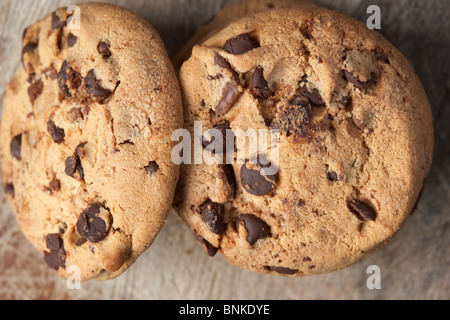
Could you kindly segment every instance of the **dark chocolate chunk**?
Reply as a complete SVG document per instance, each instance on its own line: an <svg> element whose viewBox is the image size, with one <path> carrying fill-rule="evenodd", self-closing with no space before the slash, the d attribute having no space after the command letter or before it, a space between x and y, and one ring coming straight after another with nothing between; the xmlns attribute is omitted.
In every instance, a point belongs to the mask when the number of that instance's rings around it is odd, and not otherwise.
<svg viewBox="0 0 450 320"><path fill-rule="evenodd" d="M240 84L234 79L230 80L225 86L223 90L222 97L219 103L216 107L215 110L216 114L221 115L222 115L226 114L231 107L236 103L239 98L240 94L239 89Z"/></svg>
<svg viewBox="0 0 450 320"><path fill-rule="evenodd" d="M222 234L226 229L226 224L224 220L225 216L224 209L223 205L215 203L208 199L200 207L203 220L210 231L216 234Z"/></svg>
<svg viewBox="0 0 450 320"><path fill-rule="evenodd" d="M236 222L236 229L239 233L239 227L242 221L247 232L247 237L246 239L250 245L254 245L259 239L263 239L271 236L270 228L268 224L267 224L262 220L254 215L250 214L240 214Z"/></svg>
<svg viewBox="0 0 450 320"><path fill-rule="evenodd" d="M227 147L227 141L234 141L234 134L230 126L230 122L226 120L219 123L214 126L213 129L220 131L220 137L212 136L211 141L202 136L202 144L204 148L214 149L214 153L223 153L229 151Z"/></svg>
<svg viewBox="0 0 450 320"><path fill-rule="evenodd" d="M73 108L68 112L67 116L68 120L72 122L76 122L84 119L84 115L81 108Z"/></svg>
<svg viewBox="0 0 450 320"><path fill-rule="evenodd" d="M359 200L354 199L356 200L352 200L349 204L351 211L356 214L360 217L366 220L375 221L377 215L374 209L369 205Z"/></svg>
<svg viewBox="0 0 450 320"><path fill-rule="evenodd" d="M74 70L70 65L67 60L63 62L60 70L57 75L57 79L60 89L64 96L68 97L72 97L71 89L74 90L78 89L82 81L80 73Z"/></svg>
<svg viewBox="0 0 450 320"><path fill-rule="evenodd" d="M362 89L366 89L376 84L376 76L375 72L371 72L371 77L370 79L366 81L362 81L360 80L355 76L354 76L352 72L345 70L344 71L345 78L355 86L358 88Z"/></svg>
<svg viewBox="0 0 450 320"><path fill-rule="evenodd" d="M80 214L79 218L76 224L76 228L79 235L87 240L92 243L97 243L105 239L109 231L106 223L99 215L101 211L100 210L102 206L97 203L90 206L90 207Z"/></svg>
<svg viewBox="0 0 450 320"><path fill-rule="evenodd" d="M327 174L328 179L331 181L336 182L334 181L339 181L339 178L337 173L333 171L328 171Z"/></svg>
<svg viewBox="0 0 450 320"><path fill-rule="evenodd" d="M65 160L65 173L68 175L73 177L74 173L78 171L81 180L84 180L84 168L82 167L81 160L84 156L86 152L82 148L88 143L86 142L82 143L80 143L76 148L73 155L69 157Z"/></svg>
<svg viewBox="0 0 450 320"><path fill-rule="evenodd" d="M236 178L234 172L233 166L231 164L227 164L222 167L222 168L224 172L228 183L232 191L233 197L237 196L236 195Z"/></svg>
<svg viewBox="0 0 450 320"><path fill-rule="evenodd" d="M233 76L233 78L237 81L235 82L239 82L239 76L237 72L233 69L228 61L222 56L216 52L215 55L215 64L220 67L228 70L232 72Z"/></svg>
<svg viewBox="0 0 450 320"><path fill-rule="evenodd" d="M53 269L57 270L60 268L66 269L65 261L66 259L66 254L63 241L59 234L48 234L46 237L46 246L51 252L44 252L44 259L48 266Z"/></svg>
<svg viewBox="0 0 450 320"><path fill-rule="evenodd" d="M271 128L279 129L280 131L285 132L288 136L293 133L300 137L306 137L310 132L310 123L312 116L311 107L308 99L306 97L295 95L289 100L289 105L282 104L277 106L277 112L275 118L270 125Z"/></svg>
<svg viewBox="0 0 450 320"><path fill-rule="evenodd" d="M65 172L68 176L72 176L75 174L77 166L77 157L76 157L72 155L65 160Z"/></svg>
<svg viewBox="0 0 450 320"><path fill-rule="evenodd" d="M259 67L257 67L254 72L252 78L252 93L255 98L261 98L266 99L274 95L274 92L269 89L268 82L264 79L263 72L264 72L263 68Z"/></svg>
<svg viewBox="0 0 450 320"><path fill-rule="evenodd" d="M49 267L55 270L57 270L60 268L66 269L65 260L66 259L65 250L61 249L57 251L44 252L44 260Z"/></svg>
<svg viewBox="0 0 450 320"><path fill-rule="evenodd" d="M256 48L260 47L259 43L255 40L251 38L250 38L249 34L241 34L234 38L227 40L223 48L227 52L232 54L237 55L243 54Z"/></svg>
<svg viewBox="0 0 450 320"><path fill-rule="evenodd" d="M309 100L311 104L317 106L321 106L325 104L320 93L317 88L314 88L309 85L308 79L306 75L305 75L300 83L300 93Z"/></svg>
<svg viewBox="0 0 450 320"><path fill-rule="evenodd" d="M271 164L263 165L262 166L258 158L258 163L253 165L248 161L241 168L240 174L241 182L245 190L250 193L257 196L262 196L267 194L274 190L276 183L277 178L277 174L264 174L264 168L269 168Z"/></svg>
<svg viewBox="0 0 450 320"><path fill-rule="evenodd" d="M71 33L69 33L67 39L67 41L68 47L72 47L77 43L78 37L74 35Z"/></svg>
<svg viewBox="0 0 450 320"><path fill-rule="evenodd" d="M144 167L147 173L148 173L152 175L159 171L159 165L155 162L157 161L151 161L148 165Z"/></svg>
<svg viewBox="0 0 450 320"><path fill-rule="evenodd" d="M343 96L339 101L339 103L343 105L345 110L347 111L351 111L352 109L352 100L351 96Z"/></svg>
<svg viewBox="0 0 450 320"><path fill-rule="evenodd" d="M52 31L62 28L66 26L66 21L62 19L58 16L56 12L53 12L52 15Z"/></svg>
<svg viewBox="0 0 450 320"><path fill-rule="evenodd" d="M112 93L112 91L101 86L101 80L97 79L97 78L93 69L89 71L84 80L85 80L86 88L86 92L90 95L97 98L105 99L109 97Z"/></svg>
<svg viewBox="0 0 450 320"><path fill-rule="evenodd" d="M22 64L24 64L23 62L23 58L25 54L33 51L38 47L38 43L36 42L28 42L22 49L22 56L21 61L22 59Z"/></svg>
<svg viewBox="0 0 450 320"><path fill-rule="evenodd" d="M5 194L6 194L12 197L13 199L15 196L15 192L13 183L7 183L4 188Z"/></svg>
<svg viewBox="0 0 450 320"><path fill-rule="evenodd" d="M390 64L390 61L388 55L383 53L383 54L377 56L377 61L387 64Z"/></svg>
<svg viewBox="0 0 450 320"><path fill-rule="evenodd" d="M38 97L42 94L43 90L43 83L41 79L39 79L30 85L27 90L30 102L32 103L30 104L34 104L34 103Z"/></svg>
<svg viewBox="0 0 450 320"><path fill-rule="evenodd" d="M202 244L207 254L212 257L215 256L218 250L218 248L214 247L211 243L196 233L195 232L195 236L198 241Z"/></svg>
<svg viewBox="0 0 450 320"><path fill-rule="evenodd" d="M64 129L57 127L55 123L51 120L48 120L47 125L47 129L48 133L52 136L53 140L57 143L60 143L64 141L65 137L65 133Z"/></svg>
<svg viewBox="0 0 450 320"><path fill-rule="evenodd" d="M286 267L274 266L270 266L266 268L270 271L272 271L280 274L287 275L293 275L298 272L298 270L292 269Z"/></svg>
<svg viewBox="0 0 450 320"><path fill-rule="evenodd" d="M53 251L59 250L62 246L63 243L61 238L59 234L48 234L46 237L46 247L51 250L55 250Z"/></svg>
<svg viewBox="0 0 450 320"><path fill-rule="evenodd" d="M98 52L103 56L101 57L105 58L105 59L110 57L111 55L110 49L108 43L101 41L98 45L97 50L98 48Z"/></svg>
<svg viewBox="0 0 450 320"><path fill-rule="evenodd" d="M60 180L56 179L52 179L54 180L50 181L49 185L51 190L55 192L57 192L61 190L61 184Z"/></svg>
<svg viewBox="0 0 450 320"><path fill-rule="evenodd" d="M12 138L10 145L10 151L12 156L19 161L21 161L22 160L21 155L22 136L22 135L23 134L19 134Z"/></svg>

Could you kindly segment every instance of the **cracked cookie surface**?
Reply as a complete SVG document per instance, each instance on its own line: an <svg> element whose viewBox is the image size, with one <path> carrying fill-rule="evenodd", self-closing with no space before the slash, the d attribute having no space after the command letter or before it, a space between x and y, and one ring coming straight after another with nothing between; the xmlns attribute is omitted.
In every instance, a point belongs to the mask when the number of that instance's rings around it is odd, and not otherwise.
<svg viewBox="0 0 450 320"><path fill-rule="evenodd" d="M180 169L171 160L171 133L182 125L181 95L174 71L158 33L147 22L122 8L105 4L88 3L79 5L81 15L80 29L69 29L66 23L70 17L65 8L61 8L26 29L24 33L22 56L23 67L8 86L2 119L1 138L1 157L3 181L21 229L33 245L44 254L44 260L64 278L79 272L81 280L114 278L126 270L153 241L167 219Z"/></svg>
<svg viewBox="0 0 450 320"><path fill-rule="evenodd" d="M204 129L227 127L232 131L254 129L279 130L279 159L268 159L277 163L277 174L264 173L265 164L257 162L248 163L251 158L261 158L261 154L245 153L245 163L183 165L174 204L181 218L188 224L207 253L212 256L219 250L231 264L257 272L297 276L303 276L329 272L344 268L375 252L393 236L413 209L430 167L434 142L431 109L421 84L413 70L402 54L380 35L348 16L311 5L298 9L271 10L245 17L226 26L201 44L194 46L191 57L182 65L179 76L183 94L185 127L193 132L194 121L201 121ZM226 153L236 160L238 151L226 149Z"/></svg>

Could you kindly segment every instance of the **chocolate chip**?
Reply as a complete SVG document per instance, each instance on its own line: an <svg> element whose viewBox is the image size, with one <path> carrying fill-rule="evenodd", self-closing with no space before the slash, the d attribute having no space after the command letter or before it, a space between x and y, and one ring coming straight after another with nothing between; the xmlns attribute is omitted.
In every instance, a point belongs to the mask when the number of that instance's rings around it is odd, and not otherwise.
<svg viewBox="0 0 450 320"><path fill-rule="evenodd" d="M38 43L36 42L28 42L22 49L22 56L21 61L22 59L22 64L24 64L23 59L23 58L25 54L33 51L38 47Z"/></svg>
<svg viewBox="0 0 450 320"><path fill-rule="evenodd" d="M53 12L52 15L52 23L51 21L52 27L52 31L62 28L66 26L66 21L60 18L56 13L57 12Z"/></svg>
<svg viewBox="0 0 450 320"><path fill-rule="evenodd" d="M83 238L79 238L75 243L75 245L79 247L83 245L83 244L87 242L87 239Z"/></svg>
<svg viewBox="0 0 450 320"><path fill-rule="evenodd" d="M66 265L65 264L66 257L66 253L64 249L64 244L62 239L59 234L48 234L46 237L46 246L51 252L44 252L44 259L48 266L53 269L57 270L57 269L61 268L65 269Z"/></svg>
<svg viewBox="0 0 450 320"><path fill-rule="evenodd" d="M48 133L52 136L53 140L57 143L60 143L64 141L65 137L65 133L64 129L57 127L55 123L51 120L48 120L47 125L47 129Z"/></svg>
<svg viewBox="0 0 450 320"><path fill-rule="evenodd" d="M352 109L352 100L351 96L343 96L339 101L339 103L343 105L345 110L347 111L351 111Z"/></svg>
<svg viewBox="0 0 450 320"><path fill-rule="evenodd" d="M204 148L209 148L211 151L213 148L215 153L223 153L229 151L227 147L227 141L234 141L234 134L230 126L230 122L226 120L214 125L213 129L220 131L220 136L212 136L211 141L202 136L202 144Z"/></svg>
<svg viewBox="0 0 450 320"><path fill-rule="evenodd" d="M390 61L388 55L383 53L383 54L377 56L377 61L387 64L390 64Z"/></svg>
<svg viewBox="0 0 450 320"><path fill-rule="evenodd" d="M82 167L81 160L84 157L85 153L83 149L83 147L88 143L86 142L82 143L81 143L77 146L73 155L66 158L65 163L65 173L70 176L73 177L74 173L78 171L81 180L84 180L84 168Z"/></svg>
<svg viewBox="0 0 450 320"><path fill-rule="evenodd" d="M68 112L67 116L68 120L72 122L76 122L84 119L84 116L81 108L73 108Z"/></svg>
<svg viewBox="0 0 450 320"><path fill-rule="evenodd" d="M224 220L225 216L224 209L223 205L215 203L208 199L200 206L202 217L208 229L215 234L222 234L226 229L226 225Z"/></svg>
<svg viewBox="0 0 450 320"><path fill-rule="evenodd" d="M102 206L97 203L90 206L90 207L80 214L79 218L76 224L76 228L79 235L87 240L92 243L97 243L105 239L109 231L106 222L99 215L101 211Z"/></svg>
<svg viewBox="0 0 450 320"><path fill-rule="evenodd" d="M269 88L268 83L264 78L263 73L264 72L263 68L259 67L257 67L254 72L252 78L252 93L255 98L261 98L266 99L274 95L274 91L273 93Z"/></svg>
<svg viewBox="0 0 450 320"><path fill-rule="evenodd" d="M10 145L10 151L12 156L19 161L21 161L22 160L21 155L22 136L22 135L23 134L19 134L12 138Z"/></svg>
<svg viewBox="0 0 450 320"><path fill-rule="evenodd" d="M151 161L148 165L144 167L147 173L148 173L152 175L159 171L159 165L155 162L157 161Z"/></svg>
<svg viewBox="0 0 450 320"><path fill-rule="evenodd" d="M13 183L7 183L4 188L5 194L6 194L12 197L13 199L15 196L15 192Z"/></svg>
<svg viewBox="0 0 450 320"><path fill-rule="evenodd" d="M215 55L215 64L220 67L225 69L232 70L234 71L231 66L229 62L222 56L216 52Z"/></svg>
<svg viewBox="0 0 450 320"><path fill-rule="evenodd" d="M236 195L236 180L233 167L231 164L227 164L222 167L222 168L224 172L228 183L232 191L232 194L234 198Z"/></svg>
<svg viewBox="0 0 450 320"><path fill-rule="evenodd" d="M72 47L77 43L78 37L74 35L71 33L69 33L67 39L67 41L68 47Z"/></svg>
<svg viewBox="0 0 450 320"><path fill-rule="evenodd" d="M60 89L64 96L68 97L72 97L71 89L74 90L78 89L82 81L80 73L74 70L70 65L67 60L63 62L60 70L57 75L57 79Z"/></svg>
<svg viewBox="0 0 450 320"><path fill-rule="evenodd" d="M199 235L195 233L195 236L198 241L203 245L205 250L208 255L212 257L215 256L218 250L219 249L215 247L209 242L205 239Z"/></svg>
<svg viewBox="0 0 450 320"><path fill-rule="evenodd" d="M216 107L215 110L216 114L221 115L222 115L226 114L231 107L236 103L239 98L240 94L239 89L240 84L234 79L230 80L225 86L223 90L222 97L219 103Z"/></svg>
<svg viewBox="0 0 450 320"><path fill-rule="evenodd" d="M30 102L32 103L30 104L34 104L34 103L38 97L42 94L43 90L43 83L41 79L39 79L30 85L27 90Z"/></svg>
<svg viewBox="0 0 450 320"><path fill-rule="evenodd" d="M233 76L233 78L237 81L235 82L239 82L239 76L237 72L233 69L228 61L222 56L216 52L215 55L215 64L220 67L228 70L232 72Z"/></svg>
<svg viewBox="0 0 450 320"><path fill-rule="evenodd" d="M52 179L54 180L50 181L49 185L52 191L57 192L61 190L61 185L60 180L56 179Z"/></svg>
<svg viewBox="0 0 450 320"><path fill-rule="evenodd" d="M38 46L38 43L36 42L28 42L24 47L23 45L22 51L22 55L26 54L26 53L34 51Z"/></svg>
<svg viewBox="0 0 450 320"><path fill-rule="evenodd" d="M44 252L44 260L49 267L55 270L57 270L60 268L66 269L65 261L66 257L65 252L64 250L60 250L56 251Z"/></svg>
<svg viewBox="0 0 450 320"><path fill-rule="evenodd" d="M356 200L352 200L349 204L350 207L352 212L356 214L360 217L366 220L375 221L377 215L374 209L369 205L359 200L354 199Z"/></svg>
<svg viewBox="0 0 450 320"><path fill-rule="evenodd" d="M366 81L362 81L357 78L357 77L353 75L353 73L346 70L344 70L344 72L345 78L355 86L358 88L362 89L366 89L376 84L376 76L375 72L371 72L371 77L370 79Z"/></svg>
<svg viewBox="0 0 450 320"><path fill-rule="evenodd" d="M93 69L89 71L84 80L85 80L86 88L86 92L90 95L97 98L105 99L109 97L112 93L112 91L108 89L103 88L100 83L101 83L101 80L97 79L97 78Z"/></svg>
<svg viewBox="0 0 450 320"><path fill-rule="evenodd" d="M327 174L327 176L329 180L334 182L339 180L337 173L333 171L328 171Z"/></svg>
<svg viewBox="0 0 450 320"><path fill-rule="evenodd" d="M48 234L46 237L46 247L51 250L59 250L62 246L63 243L61 238L59 234Z"/></svg>
<svg viewBox="0 0 450 320"><path fill-rule="evenodd" d="M75 174L77 166L77 157L76 157L72 155L65 160L65 172L68 176L72 176Z"/></svg>
<svg viewBox="0 0 450 320"><path fill-rule="evenodd" d="M97 50L98 48L98 52L103 56L101 57L105 58L105 59L110 57L111 56L111 52L110 51L109 46L106 42L102 41L98 44Z"/></svg>
<svg viewBox="0 0 450 320"><path fill-rule="evenodd" d="M287 275L293 275L298 272L298 270L292 269L285 267L274 266L270 266L266 268L270 271L272 271L280 274Z"/></svg>
<svg viewBox="0 0 450 320"><path fill-rule="evenodd" d="M266 165L262 165L258 159L257 164L251 164L248 160L241 168L240 174L241 182L245 190L250 193L257 196L262 196L267 194L274 190L277 178L277 173L273 174L264 174L265 169L270 168L270 163Z"/></svg>
<svg viewBox="0 0 450 320"><path fill-rule="evenodd" d="M300 93L309 100L311 104L317 106L321 106L325 104L320 93L317 88L313 88L310 84L306 75L305 75L300 83Z"/></svg>
<svg viewBox="0 0 450 320"><path fill-rule="evenodd" d="M288 106L280 105L277 109L276 119L272 122L271 127L278 129L283 132L286 132L289 136L289 134L293 133L299 137L305 137L309 134L310 130L310 123L312 116L311 107L308 99L302 96L294 95L290 100Z"/></svg>
<svg viewBox="0 0 450 320"><path fill-rule="evenodd" d="M256 48L260 47L259 43L255 40L250 38L249 34L241 34L234 38L227 40L223 48L227 52L232 54L237 55L243 54Z"/></svg>
<svg viewBox="0 0 450 320"><path fill-rule="evenodd" d="M254 215L250 214L240 214L236 222L236 229L239 233L239 227L242 221L247 232L247 237L246 239L250 245L254 245L259 239L263 239L271 236L270 227L262 220Z"/></svg>

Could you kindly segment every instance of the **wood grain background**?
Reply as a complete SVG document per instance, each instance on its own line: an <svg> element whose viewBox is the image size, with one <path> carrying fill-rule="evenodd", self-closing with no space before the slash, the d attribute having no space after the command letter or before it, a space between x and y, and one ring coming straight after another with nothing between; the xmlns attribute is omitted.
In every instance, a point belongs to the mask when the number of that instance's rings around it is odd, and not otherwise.
<svg viewBox="0 0 450 320"><path fill-rule="evenodd" d="M0 190L0 299L285 299L450 299L450 169L450 58L450 1L444 0L310 0L344 12L363 21L367 20L366 8L372 4L380 5L382 13L382 28L380 32L404 53L416 70L424 85L433 109L436 135L436 146L433 166L427 179L423 196L418 209L407 221L395 238L377 254L345 270L307 278L289 278L256 274L230 266L220 254L213 258L208 257L175 213L171 212L168 222L150 249L124 274L116 279L104 282L93 281L81 284L81 290L69 290L63 280L45 266L41 254L34 250L21 234L2 190ZM174 54L202 23L210 18L225 5L236 1L216 0L138 0L132 1L117 0L108 2L121 5L142 16L152 23L160 33L170 54ZM0 106L3 101L6 86L20 66L21 35L24 28L58 7L77 3L81 1L49 0L1 0L0 5ZM369 290L365 284L369 275L365 272L370 265L378 265L381 269L381 290Z"/></svg>

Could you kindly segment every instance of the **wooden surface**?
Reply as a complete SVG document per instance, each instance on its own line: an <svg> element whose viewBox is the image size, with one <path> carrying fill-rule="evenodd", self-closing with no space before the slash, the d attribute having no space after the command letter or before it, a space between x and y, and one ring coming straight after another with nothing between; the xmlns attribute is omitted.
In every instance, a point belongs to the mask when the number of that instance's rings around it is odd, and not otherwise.
<svg viewBox="0 0 450 320"><path fill-rule="evenodd" d="M256 274L230 266L220 254L213 258L208 257L174 212L150 249L122 276L110 281L81 283L81 290L68 290L65 280L59 279L55 272L46 267L40 254L34 250L21 234L2 190L0 190L0 298L5 299L450 299L450 124L450 65L448 57L450 50L450 1L444 0L369 0L317 0L316 2L347 13L363 21L367 19L366 8L373 3L379 5L382 12L382 28L380 32L404 53L416 70L424 85L432 105L435 122L436 146L433 165L426 182L423 197L417 211L409 218L395 238L383 249L371 257L345 270L307 278L287 278ZM236 1L210 0L139 0L133 1L117 0L108 2L125 6L150 21L159 31L171 56L176 52L200 24L212 17L222 6ZM24 28L58 7L74 4L80 1L46 0L1 0L0 8L0 106L3 101L6 85L20 66L21 35ZM371 265L379 265L381 272L381 290L369 290L366 285L368 275L365 270Z"/></svg>

